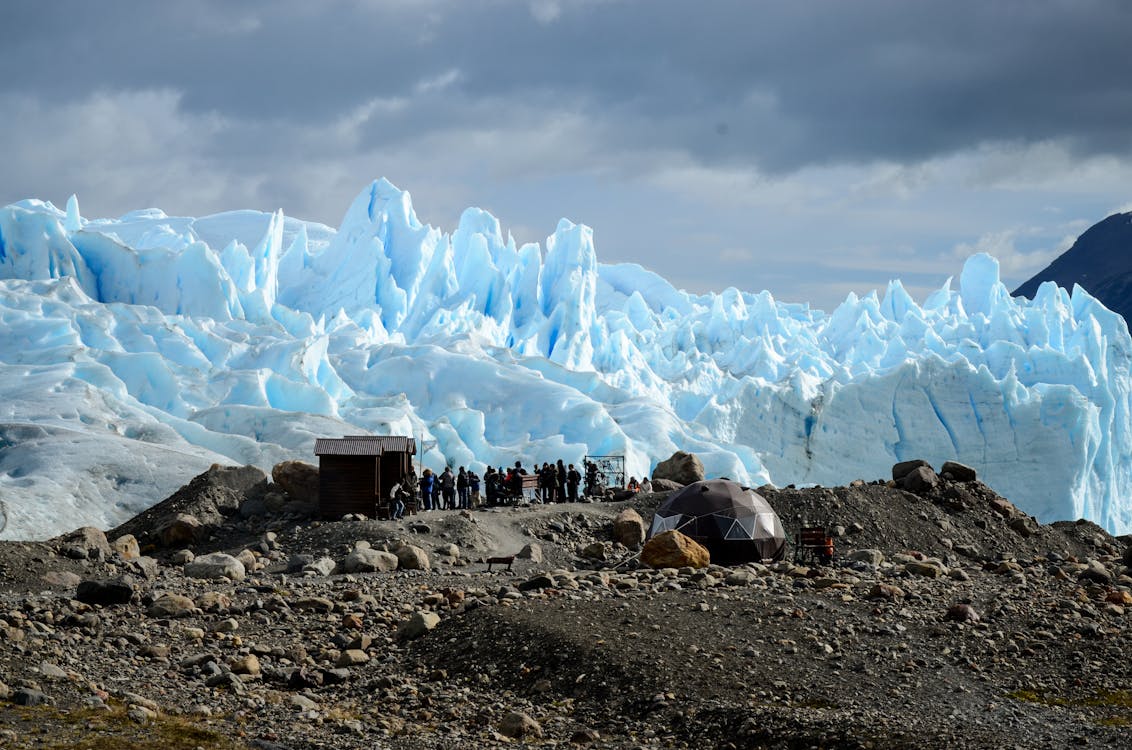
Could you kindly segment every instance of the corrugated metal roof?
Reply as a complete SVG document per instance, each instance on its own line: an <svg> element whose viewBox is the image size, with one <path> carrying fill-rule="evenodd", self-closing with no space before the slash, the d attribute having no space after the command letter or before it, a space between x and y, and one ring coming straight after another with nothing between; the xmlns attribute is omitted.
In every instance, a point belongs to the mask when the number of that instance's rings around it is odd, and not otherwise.
<svg viewBox="0 0 1132 750"><path fill-rule="evenodd" d="M379 456L385 452L406 453L413 455L416 451L415 440L409 437L401 436L349 436L342 438L317 438L314 451L315 455L342 455Z"/></svg>

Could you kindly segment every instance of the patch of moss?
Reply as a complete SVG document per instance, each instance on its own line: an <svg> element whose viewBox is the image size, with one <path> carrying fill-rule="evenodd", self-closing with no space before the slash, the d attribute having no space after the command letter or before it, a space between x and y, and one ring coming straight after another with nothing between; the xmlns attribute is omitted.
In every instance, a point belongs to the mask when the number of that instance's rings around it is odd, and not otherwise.
<svg viewBox="0 0 1132 750"><path fill-rule="evenodd" d="M1132 708L1132 690L1116 690L1114 691L1100 691L1094 697L1084 701L1084 705L1095 706L1128 708Z"/></svg>
<svg viewBox="0 0 1132 750"><path fill-rule="evenodd" d="M1050 696L1042 691L1026 690L1020 689L1007 694L1010 698L1025 702L1051 706L1132 709L1132 690L1097 691L1092 697L1072 699L1058 696ZM1098 725L1110 727L1119 727L1132 726L1132 717L1124 714L1117 714L1104 717L1097 720Z"/></svg>
<svg viewBox="0 0 1132 750"><path fill-rule="evenodd" d="M144 724L129 719L126 707L114 706L109 709L83 709L67 711L51 707L21 708L13 719L41 728L42 736L36 746L48 750L150 750L156 746L165 750L193 750L198 747L207 750L240 750L247 746L234 742L223 733L182 718L160 715Z"/></svg>
<svg viewBox="0 0 1132 750"><path fill-rule="evenodd" d="M1050 706L1066 706L1071 705L1068 699L1061 697L1051 696L1042 691L1020 689L1008 693L1007 697L1024 702Z"/></svg>

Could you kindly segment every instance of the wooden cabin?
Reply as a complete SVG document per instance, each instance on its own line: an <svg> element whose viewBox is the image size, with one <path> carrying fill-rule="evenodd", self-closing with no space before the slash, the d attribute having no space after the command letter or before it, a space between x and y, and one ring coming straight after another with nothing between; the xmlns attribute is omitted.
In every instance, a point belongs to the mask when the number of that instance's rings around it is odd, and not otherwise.
<svg viewBox="0 0 1132 750"><path fill-rule="evenodd" d="M348 436L341 438L317 438L314 451L319 459L319 502L321 518L336 519L350 513L378 517L380 508L384 507L394 484L402 481L412 467L412 457L417 452L414 438L399 436Z"/></svg>

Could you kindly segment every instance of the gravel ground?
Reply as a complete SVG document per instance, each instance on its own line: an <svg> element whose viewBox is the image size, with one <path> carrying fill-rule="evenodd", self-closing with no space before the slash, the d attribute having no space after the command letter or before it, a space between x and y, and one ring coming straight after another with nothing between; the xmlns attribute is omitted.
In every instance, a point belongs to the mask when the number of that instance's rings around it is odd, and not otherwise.
<svg viewBox="0 0 1132 750"><path fill-rule="evenodd" d="M636 552L613 541L613 516L632 506L646 519L663 495L638 497L626 502L424 513L400 523L367 520L309 521L296 511L242 515L216 483L196 478L200 499L229 506L191 547L197 566L213 551L245 560L245 578L202 578L186 552L160 546L114 552L95 531L40 543L0 543L0 746L18 748L262 748L468 748L519 744L569 747L976 748L1127 747L1132 715L1132 668L1128 661L1132 586L1124 544L1089 522L1040 526L978 482L942 482L914 494L883 481L836 488L763 490L790 530L805 518L836 530L838 554L832 566L777 564L655 570L640 565ZM485 557L519 553L512 567L486 572ZM119 582L98 595L129 601L91 604L93 581ZM361 559L397 570L343 572ZM184 492L175 511L206 513ZM262 508L265 487L239 489ZM161 507L146 517L146 529L161 524Z"/></svg>

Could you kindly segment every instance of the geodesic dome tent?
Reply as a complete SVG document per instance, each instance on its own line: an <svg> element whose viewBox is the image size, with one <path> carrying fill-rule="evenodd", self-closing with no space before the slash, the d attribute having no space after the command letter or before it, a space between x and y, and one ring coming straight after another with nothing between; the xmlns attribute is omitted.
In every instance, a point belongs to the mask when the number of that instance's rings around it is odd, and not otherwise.
<svg viewBox="0 0 1132 750"><path fill-rule="evenodd" d="M648 537L672 530L677 530L708 548L712 562L724 564L764 560L781 560L785 553L785 532L779 517L764 498L752 489L729 480L705 480L688 485L674 493L659 506L654 515Z"/></svg>

